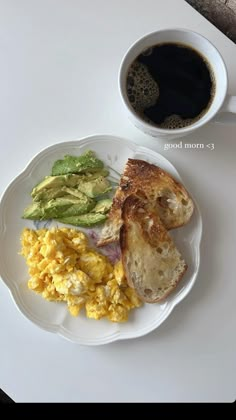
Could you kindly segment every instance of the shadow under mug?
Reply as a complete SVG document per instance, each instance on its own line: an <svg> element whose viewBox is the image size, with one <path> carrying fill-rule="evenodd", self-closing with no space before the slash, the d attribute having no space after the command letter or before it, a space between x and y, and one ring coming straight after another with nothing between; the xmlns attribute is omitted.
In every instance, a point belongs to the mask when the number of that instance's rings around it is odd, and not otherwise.
<svg viewBox="0 0 236 420"><path fill-rule="evenodd" d="M221 122L221 123L228 122L227 113L236 113L236 96L227 96L228 84L227 70L223 59L221 55L214 45L207 39L198 33L185 29L165 29L148 34L137 41L128 49L122 61L119 72L119 89L122 100L129 118L137 128L149 135L159 138L172 139L184 136L190 134L210 121ZM214 96L211 104L203 116L191 125L177 129L170 129L160 128L145 121L138 115L132 107L128 99L126 87L128 70L130 66L137 57L141 53L146 49L160 43L180 43L193 48L206 58L210 65L214 73L216 87Z"/></svg>

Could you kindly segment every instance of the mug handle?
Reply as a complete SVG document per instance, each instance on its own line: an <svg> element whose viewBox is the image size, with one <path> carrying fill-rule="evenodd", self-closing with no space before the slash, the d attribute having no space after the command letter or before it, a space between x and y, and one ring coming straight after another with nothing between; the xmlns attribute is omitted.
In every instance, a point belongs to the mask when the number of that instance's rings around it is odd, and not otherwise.
<svg viewBox="0 0 236 420"><path fill-rule="evenodd" d="M236 96L233 96L227 95L222 107L218 113L213 119L212 121L217 123L226 124L230 123L232 124L236 124Z"/></svg>

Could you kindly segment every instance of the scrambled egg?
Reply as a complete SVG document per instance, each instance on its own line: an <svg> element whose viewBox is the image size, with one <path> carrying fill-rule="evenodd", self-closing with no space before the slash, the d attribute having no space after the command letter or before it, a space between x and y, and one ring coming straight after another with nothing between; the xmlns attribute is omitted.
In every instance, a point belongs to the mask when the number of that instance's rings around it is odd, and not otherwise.
<svg viewBox="0 0 236 420"><path fill-rule="evenodd" d="M62 301L67 303L68 309L72 316L77 316L82 308L85 308L87 317L98 320L104 317L108 318L111 322L125 322L128 318L128 314L130 310L141 305L141 303L134 290L127 285L121 261L112 266L107 257L90 248L85 234L77 230L68 228L54 228L49 230L45 229L36 230L24 229L21 236L21 241L22 247L21 254L25 257L29 270L30 278L28 282L28 288L40 294L48 301Z"/></svg>

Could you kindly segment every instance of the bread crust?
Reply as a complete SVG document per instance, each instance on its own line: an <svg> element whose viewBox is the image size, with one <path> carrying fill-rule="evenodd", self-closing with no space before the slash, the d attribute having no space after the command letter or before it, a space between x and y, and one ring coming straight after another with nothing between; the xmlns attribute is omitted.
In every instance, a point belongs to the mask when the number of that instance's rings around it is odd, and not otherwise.
<svg viewBox="0 0 236 420"><path fill-rule="evenodd" d="M122 256L122 261L127 281L130 287L134 288L142 301L149 303L155 303L163 300L176 288L187 269L187 266L169 234L162 223L157 213L153 212L147 199L136 195L130 195L124 202L122 208L122 214L123 224L120 230L120 244ZM166 264L170 264L166 266L166 274L164 271L164 291L161 290L162 278L159 274L159 267L163 268ZM168 252L162 257L162 248L168 244ZM143 260L139 267L135 266L138 259ZM148 296L145 290L152 292L152 296ZM155 281L154 277L156 278L158 287L155 286ZM155 251L161 250L160 256ZM148 287L153 284L153 290ZM135 240L136 234L140 235ZM143 271L139 272L141 266ZM172 278L169 273L173 274ZM145 287L145 281L147 286Z"/></svg>
<svg viewBox="0 0 236 420"><path fill-rule="evenodd" d="M142 160L134 159L128 159L125 169L120 181L120 184L113 199L113 203L99 241L97 246L102 246L115 241L119 241L119 234L122 223L122 207L126 199L129 195L137 193L139 189L145 194L150 204L158 213L162 222L167 230L177 228L188 223L193 213L194 205L192 200L189 194L182 184L177 181L168 173L159 167Z"/></svg>

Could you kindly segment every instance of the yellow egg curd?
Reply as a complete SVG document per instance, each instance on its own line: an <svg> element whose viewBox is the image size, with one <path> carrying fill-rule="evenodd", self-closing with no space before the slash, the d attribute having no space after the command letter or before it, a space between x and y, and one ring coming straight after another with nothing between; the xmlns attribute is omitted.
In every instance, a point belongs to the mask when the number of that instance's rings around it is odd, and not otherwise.
<svg viewBox="0 0 236 420"><path fill-rule="evenodd" d="M129 310L140 306L141 302L133 289L128 286L121 261L112 265L108 258L89 246L88 239L84 233L75 229L65 228L57 228L33 230L25 228L22 233L21 238L22 249L20 254L24 256L29 269L30 278L28 282L28 287L35 292L41 294L44 299L51 301L62 301L67 303L68 309L72 316L77 316L83 307L88 318L100 319L104 317L113 322L127 322Z"/></svg>

